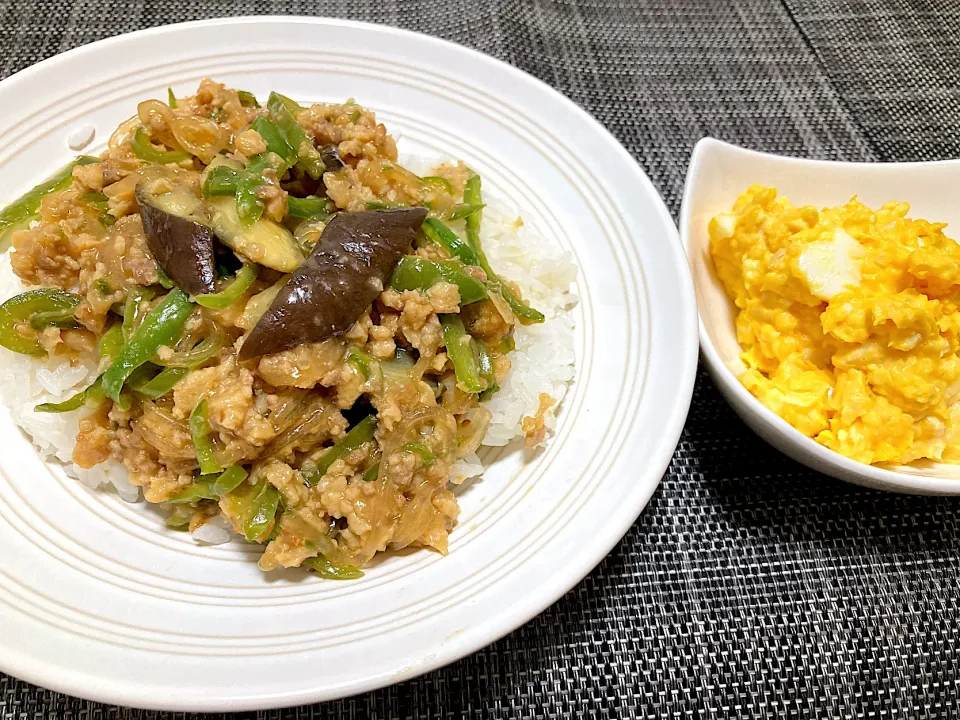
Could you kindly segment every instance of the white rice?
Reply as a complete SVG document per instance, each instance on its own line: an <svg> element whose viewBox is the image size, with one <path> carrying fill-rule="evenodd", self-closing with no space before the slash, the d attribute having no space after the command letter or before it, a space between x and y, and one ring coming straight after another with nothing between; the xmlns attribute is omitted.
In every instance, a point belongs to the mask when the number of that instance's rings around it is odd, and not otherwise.
<svg viewBox="0 0 960 720"><path fill-rule="evenodd" d="M47 402L60 402L84 389L95 379L97 372L96 358L90 358L75 367L65 360L56 358L41 360L0 348L0 398L9 411L14 422L30 436L43 458L55 458L62 463L67 473L94 490L101 485L113 486L122 499L135 503L139 497L139 488L130 484L125 466L118 464L104 464L89 470L74 465L71 460L76 441L79 420L84 410L62 413L40 413L32 411L36 405ZM0 255L0 301L25 291L25 287L13 272L10 263L9 252Z"/></svg>
<svg viewBox="0 0 960 720"><path fill-rule="evenodd" d="M510 354L511 369L500 390L485 405L494 414L483 444L502 447L523 434L520 426L522 418L537 412L541 392L550 395L558 402L545 415L546 426L551 431L555 425L555 411L574 375L573 314L570 310L578 301L570 289L576 278L577 269L570 256L527 229L516 212L488 199L481 226L483 232L482 243L491 265L502 277L515 281L521 286L525 299L547 317L543 324L515 326L516 351Z"/></svg>
<svg viewBox="0 0 960 720"><path fill-rule="evenodd" d="M525 227L515 209L488 197L483 219L483 246L493 267L504 277L515 281L522 286L525 298L548 318L544 324L515 327L516 351L509 356L513 366L499 393L486 403L493 416L484 445L503 446L522 435L521 418L537 413L540 393L547 393L560 403L574 374L573 319L569 311L578 299L569 290L576 277L576 267L569 256ZM92 357L76 366L57 358L39 360L0 348L0 399L8 409L14 422L30 436L42 457L59 460L67 472L89 488L113 488L124 501L138 502L140 489L130 483L123 464L106 463L89 470L80 468L71 461L81 410L67 413L37 413L32 410L39 403L63 401L88 386L97 375L96 359ZM9 252L0 254L0 302L27 290L11 269ZM231 540L229 523L221 517L198 528L192 536L202 544L218 544ZM451 479L458 483L484 472L479 456L473 455L456 462ZM544 415L548 430L554 427L556 405Z"/></svg>
<svg viewBox="0 0 960 720"><path fill-rule="evenodd" d="M200 544L216 545L226 543L231 541L233 534L231 523L221 514L209 520L199 527L192 533L192 537Z"/></svg>

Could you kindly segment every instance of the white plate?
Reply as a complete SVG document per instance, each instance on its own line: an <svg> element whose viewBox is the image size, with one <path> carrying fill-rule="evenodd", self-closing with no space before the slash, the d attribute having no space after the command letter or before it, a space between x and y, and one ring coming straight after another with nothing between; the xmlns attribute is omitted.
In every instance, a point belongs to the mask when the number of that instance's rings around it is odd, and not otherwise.
<svg viewBox="0 0 960 720"><path fill-rule="evenodd" d="M67 161L67 136L79 126L92 125L101 144L141 99L191 92L205 75L264 96L274 88L296 98L320 100L358 99L402 137L402 151L439 153L463 159L483 175L486 187L514 199L529 224L573 253L579 266L576 349L578 378L563 402L557 432L545 451L524 465L522 453L501 453L484 477L461 493L462 517L451 538L449 558L422 552L388 558L358 582L336 583L295 574L264 577L256 567L254 551L239 544L204 548L164 528L150 510L83 487L42 462L7 419L0 419L3 448L0 465L0 670L60 691L122 705L181 710L234 710L285 706L335 698L385 685L437 668L494 641L547 607L592 569L624 534L648 501L670 460L688 409L696 363L696 318L692 286L674 225L655 190L625 150L594 120L552 89L503 63L446 42L385 27L322 19L262 17L183 24L113 38L55 57L0 83L0 199L9 200Z"/></svg>

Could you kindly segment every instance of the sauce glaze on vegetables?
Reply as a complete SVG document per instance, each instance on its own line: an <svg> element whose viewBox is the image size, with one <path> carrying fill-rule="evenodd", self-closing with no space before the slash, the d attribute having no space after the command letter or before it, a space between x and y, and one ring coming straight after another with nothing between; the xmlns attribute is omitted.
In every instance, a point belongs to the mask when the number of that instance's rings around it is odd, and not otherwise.
<svg viewBox="0 0 960 720"><path fill-rule="evenodd" d="M479 447L491 415L480 403L496 391L509 369L514 324L544 320L510 282L496 275L479 244L482 203L479 177L462 165L442 165L423 178L398 165L396 144L372 113L353 102L304 106L273 92L262 106L251 94L204 79L194 96L140 102L135 116L120 126L100 158L81 158L0 213L0 241L13 242L12 268L33 290L0 305L0 346L32 355L99 356L99 374L92 386L75 397L37 410L61 413L86 407L73 460L83 467L122 461L148 501L169 507L169 526L190 530L221 515L248 541L265 544L260 568L304 566L332 579L352 578L378 552L418 545L444 552L459 509L449 486L454 462Z"/></svg>

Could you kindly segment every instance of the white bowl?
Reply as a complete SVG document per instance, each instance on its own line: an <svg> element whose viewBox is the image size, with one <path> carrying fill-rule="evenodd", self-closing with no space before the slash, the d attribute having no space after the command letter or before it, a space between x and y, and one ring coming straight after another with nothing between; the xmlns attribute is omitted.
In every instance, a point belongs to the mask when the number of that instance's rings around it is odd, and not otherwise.
<svg viewBox="0 0 960 720"><path fill-rule="evenodd" d="M902 466L871 466L856 462L832 451L800 433L750 394L737 378L744 370L734 326L735 308L717 279L709 252L708 223L713 216L730 209L737 196L753 183L775 187L796 204L823 207L843 204L855 195L872 208L894 199L911 203L911 216L960 226L960 207L956 193L956 180L960 171L960 161L894 164L845 163L781 157L740 148L708 137L696 145L688 172L681 212L680 232L691 266L699 311L701 354L722 394L750 427L764 440L799 462L835 478L871 488L917 494L960 495L960 465L926 462Z"/></svg>

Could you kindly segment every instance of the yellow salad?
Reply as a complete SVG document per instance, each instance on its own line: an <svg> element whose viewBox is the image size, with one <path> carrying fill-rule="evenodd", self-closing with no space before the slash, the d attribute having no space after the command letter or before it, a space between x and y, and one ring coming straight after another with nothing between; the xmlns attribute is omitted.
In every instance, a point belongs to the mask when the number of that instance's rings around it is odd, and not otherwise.
<svg viewBox="0 0 960 720"><path fill-rule="evenodd" d="M923 458L960 463L960 245L943 233L946 224L908 218L909 205L891 201L874 211L854 198L844 206L822 209L794 206L774 189L755 185L739 196L732 210L709 221L711 252L720 281L737 306L736 330L746 368L739 379L750 392L799 431L843 455L864 463L907 463Z"/></svg>

